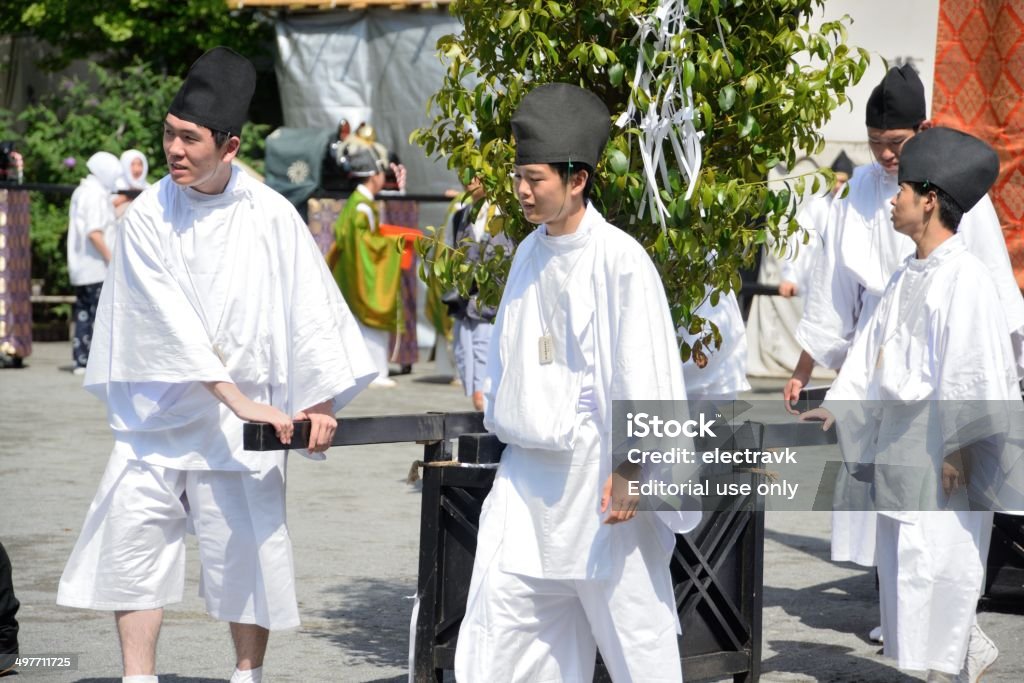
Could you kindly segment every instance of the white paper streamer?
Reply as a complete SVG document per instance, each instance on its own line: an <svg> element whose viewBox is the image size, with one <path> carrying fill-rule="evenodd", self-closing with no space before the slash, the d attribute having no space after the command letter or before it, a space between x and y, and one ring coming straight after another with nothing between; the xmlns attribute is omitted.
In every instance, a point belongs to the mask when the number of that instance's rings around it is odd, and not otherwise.
<svg viewBox="0 0 1024 683"><path fill-rule="evenodd" d="M638 25L636 40L640 49L632 85L633 91L642 90L651 102L645 111L641 111L631 97L626 111L617 119L616 124L623 129L635 121L641 131L639 151L643 162L646 184L644 197L640 204L639 217L643 217L649 207L660 223L662 230L666 229L665 218L670 214L660 195L661 187L669 187L669 172L665 157L665 144L670 144L676 162L686 181L686 200L690 199L695 188L702 161L700 141L702 134L695 128L691 89L683 86L683 66L687 61L685 57L671 56L659 68L662 74L669 73L664 85L659 85L660 78L646 68L642 47L649 42L659 51L669 51L672 37L683 35L687 10L685 0L663 0L652 15L634 18ZM660 90L651 92L652 85Z"/></svg>

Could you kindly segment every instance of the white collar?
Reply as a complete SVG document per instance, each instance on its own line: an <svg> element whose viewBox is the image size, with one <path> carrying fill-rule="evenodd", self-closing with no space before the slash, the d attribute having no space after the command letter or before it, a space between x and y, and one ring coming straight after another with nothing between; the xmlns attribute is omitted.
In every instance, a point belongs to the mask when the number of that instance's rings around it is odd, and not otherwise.
<svg viewBox="0 0 1024 683"><path fill-rule="evenodd" d="M938 246L924 259L915 258L916 250L908 260L908 268L911 270L920 271L929 270L935 267L942 265L966 250L966 246L963 241L962 237L957 232Z"/></svg>
<svg viewBox="0 0 1024 683"><path fill-rule="evenodd" d="M240 183L239 181L240 173L238 168L233 165L230 165L231 175L223 191L217 194L210 194L201 192L191 187L184 187L178 186L186 198L195 203L211 205L219 201L228 200L233 200L237 192L245 190L239 187Z"/></svg>
<svg viewBox="0 0 1024 683"><path fill-rule="evenodd" d="M538 242L550 250L559 253L567 253L582 247L589 243L595 225L604 220L592 203L588 203L585 213L575 231L566 235L554 236L547 234L547 224L542 224L535 230Z"/></svg>

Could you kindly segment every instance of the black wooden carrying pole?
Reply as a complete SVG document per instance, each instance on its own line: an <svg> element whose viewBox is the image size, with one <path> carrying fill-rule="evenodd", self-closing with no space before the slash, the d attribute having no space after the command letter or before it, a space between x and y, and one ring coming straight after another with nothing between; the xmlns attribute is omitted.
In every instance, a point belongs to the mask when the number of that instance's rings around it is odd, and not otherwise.
<svg viewBox="0 0 1024 683"><path fill-rule="evenodd" d="M485 445L486 441L482 414L474 412L457 413L431 413L345 418L340 418L331 446L344 446L410 442L428 442L459 439L463 435L475 435L459 444L461 448L482 448L482 457L493 457ZM776 424L753 422L747 422L735 430L734 440L728 446L735 449L783 446L796 447L836 444L835 430L823 431L820 423L811 422L803 423L799 422ZM286 447L278 439L272 425L265 423L246 423L243 427L243 448L248 451L268 451L302 447L309 439L309 421L295 421L292 445ZM459 458L465 462L478 462L475 458L471 459Z"/></svg>
<svg viewBox="0 0 1024 683"><path fill-rule="evenodd" d="M778 290L778 284L764 284L744 279L740 289L736 293L740 307L741 315L744 322L748 319L754 296L780 296Z"/></svg>
<svg viewBox="0 0 1024 683"><path fill-rule="evenodd" d="M476 545L480 511L494 477L493 464L499 462L504 447L495 436L484 432L480 413L429 413L421 414L340 419L331 445L338 446L408 442L424 443L423 482L413 676L418 683L443 680L444 672L453 668L458 631L465 608ZM705 514L701 524L691 532L677 537L671 562L677 607L683 628L680 648L685 681L732 677L735 683L757 683L760 674L764 528L764 500L756 495L738 498L723 510ZM734 449L814 446L835 443L835 431L823 432L819 423L767 424L748 422L738 427L727 446ZM244 426L244 443L246 450L278 450L282 448L271 425L250 423ZM295 422L295 445L307 442L309 422ZM610 680L600 665L594 681ZM458 463L453 462L455 440L458 444ZM752 484L759 475L750 473Z"/></svg>
<svg viewBox="0 0 1024 683"><path fill-rule="evenodd" d="M332 442L332 446L343 446L411 442L431 442L455 439L465 433L484 433L482 414L473 412L461 413L431 413L350 418L340 418ZM295 421L292 445L286 447L279 441L272 426L265 423L246 423L243 427L243 448L248 451L269 451L303 447L309 440L309 421Z"/></svg>

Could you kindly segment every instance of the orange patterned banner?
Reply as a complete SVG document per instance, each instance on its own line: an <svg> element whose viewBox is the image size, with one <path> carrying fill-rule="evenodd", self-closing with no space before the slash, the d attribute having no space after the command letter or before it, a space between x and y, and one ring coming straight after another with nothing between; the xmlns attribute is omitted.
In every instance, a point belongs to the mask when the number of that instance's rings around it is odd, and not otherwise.
<svg viewBox="0 0 1024 683"><path fill-rule="evenodd" d="M1001 222L1018 285L1024 287L1024 129L1024 0L941 0L938 29L932 110L935 123L969 132L991 143L1001 158L1001 171L991 195Z"/></svg>

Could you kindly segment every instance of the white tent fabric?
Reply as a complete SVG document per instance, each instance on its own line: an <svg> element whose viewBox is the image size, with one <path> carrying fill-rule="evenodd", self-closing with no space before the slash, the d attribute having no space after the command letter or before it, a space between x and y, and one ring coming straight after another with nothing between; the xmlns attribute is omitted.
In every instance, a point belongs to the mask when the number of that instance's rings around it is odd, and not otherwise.
<svg viewBox="0 0 1024 683"><path fill-rule="evenodd" d="M444 10L397 11L385 8L373 8L362 11L342 10L281 16L276 23L278 54L276 65L285 127L335 127L343 117L354 127L365 121L376 129L378 141L397 154L408 170L408 192L439 193L459 186L455 175L441 163L427 159L422 149L409 143L410 132L431 123L426 111L427 99L440 88L445 70L437 55L436 42L443 35L461 32L461 24Z"/></svg>
<svg viewBox="0 0 1024 683"><path fill-rule="evenodd" d="M398 155L408 172L407 192L438 195L448 189L461 187L455 174L441 161L428 160L422 148L408 143L412 130L430 125L426 101L440 88L446 68L437 56L436 42L443 35L461 33L461 24L442 9L406 11L378 8L356 11L345 9L304 14L283 14L276 22L277 48L276 68L285 126L290 128L317 127L335 128L344 117L354 129L364 121L375 127L378 140ZM423 203L420 207L420 226L438 225L445 218L445 203ZM417 334L422 349L433 345L434 328L423 318L421 305ZM426 293L421 284L418 299L423 302Z"/></svg>

